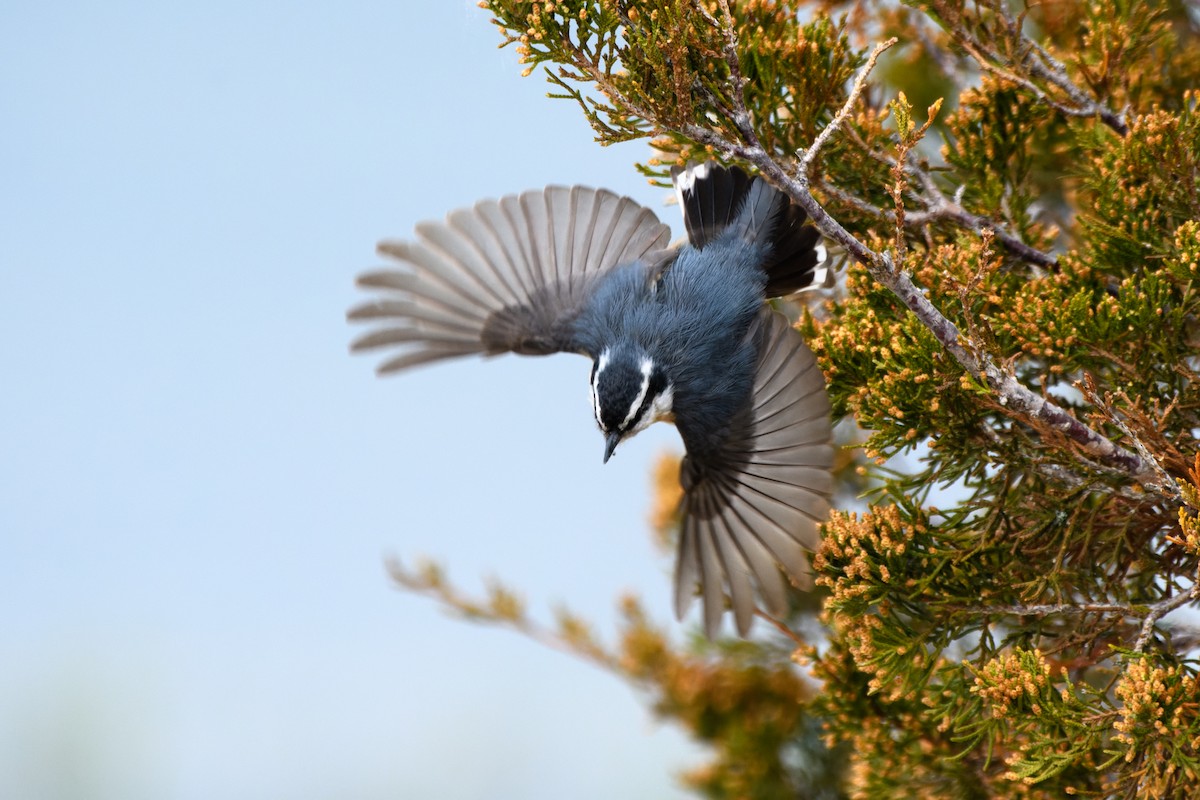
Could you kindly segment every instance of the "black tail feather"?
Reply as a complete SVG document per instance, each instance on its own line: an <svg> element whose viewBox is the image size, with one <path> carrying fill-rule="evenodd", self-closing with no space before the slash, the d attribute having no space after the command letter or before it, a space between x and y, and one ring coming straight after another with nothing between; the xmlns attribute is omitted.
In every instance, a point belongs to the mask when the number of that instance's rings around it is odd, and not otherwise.
<svg viewBox="0 0 1200 800"><path fill-rule="evenodd" d="M675 168L671 172L684 219L689 241L695 248L700 249L726 229L735 219L749 190L752 181L746 173L738 169L729 169L708 161L704 164L690 164L687 169Z"/></svg>
<svg viewBox="0 0 1200 800"><path fill-rule="evenodd" d="M808 287L815 282L823 248L818 249L820 234L813 225L806 225L807 213L760 177L751 177L737 167L724 167L712 161L673 169L671 173L682 210L689 241L693 247L700 249L734 225L738 227L738 235L748 240L760 241L764 236L771 240L771 253L763 268L768 277L766 293L769 297L784 296Z"/></svg>

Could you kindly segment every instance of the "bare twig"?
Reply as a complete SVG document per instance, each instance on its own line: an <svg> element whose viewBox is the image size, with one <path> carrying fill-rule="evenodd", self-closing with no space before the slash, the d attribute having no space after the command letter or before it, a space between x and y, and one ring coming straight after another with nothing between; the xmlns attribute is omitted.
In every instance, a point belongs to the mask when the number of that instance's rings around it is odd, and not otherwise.
<svg viewBox="0 0 1200 800"><path fill-rule="evenodd" d="M1182 494L1180 487L1173 477L1166 472L1150 450L1144 443L1120 416L1112 415L1112 421L1133 444L1142 459L1153 466L1154 471L1159 479L1159 489L1162 493L1170 495L1177 500L1181 500Z"/></svg>
<svg viewBox="0 0 1200 800"><path fill-rule="evenodd" d="M884 42L878 43L872 51L866 63L856 77L846 101L829 124L817 136L810 147L797 153L801 158L799 169L806 174L814 162L820 150L825 143L840 126L849 114L865 87L867 78L875 66L878 58L882 53L897 43L898 39L894 37Z"/></svg>
<svg viewBox="0 0 1200 800"><path fill-rule="evenodd" d="M733 95L734 110L732 116L735 126L747 144L762 149L745 101L745 89L746 81L741 70L740 57L738 53L738 38L735 22L727 0L719 0L723 16L722 22L717 24L723 31L726 41L724 52L734 90ZM697 6L702 6L701 1L697 0Z"/></svg>
<svg viewBox="0 0 1200 800"><path fill-rule="evenodd" d="M755 608L755 615L765 620L794 642L799 647L806 646L808 643L781 621L759 608Z"/></svg>
<svg viewBox="0 0 1200 800"><path fill-rule="evenodd" d="M958 187L953 198L947 197L935 180L929 168L917 160L915 152L910 151L906 170L920 182L921 191L913 196L926 207L924 211L905 210L905 227L918 230L936 222L947 222L964 227L980 235L986 230L992 230L996 239L1008 252L1024 261L1046 268L1054 268L1057 264L1057 256L1034 248L1014 233L1009 232L991 218L969 212L962 205L962 195L966 188L965 184ZM823 176L817 176L816 185L822 192L862 212L894 224L896 217L895 210L881 208L828 182ZM891 155L871 147L853 128L848 128L848 134L865 153L890 169L894 169L897 162Z"/></svg>
<svg viewBox="0 0 1200 800"><path fill-rule="evenodd" d="M1016 616L1042 617L1058 615L1113 614L1139 618L1150 611L1150 607L1119 604L1093 603L1085 603L1075 604L1064 603L1060 604L1006 605L958 606L953 610L979 614L1006 614Z"/></svg>
<svg viewBox="0 0 1200 800"><path fill-rule="evenodd" d="M988 218L968 212L957 203L951 201L943 196L937 204L923 212L909 212L909 224L920 225L938 221L948 221L969 229L980 235L986 230L992 231L996 239L1005 249L1022 260L1048 268L1057 266L1057 257L1033 247Z"/></svg>
<svg viewBox="0 0 1200 800"><path fill-rule="evenodd" d="M1200 601L1200 581L1192 585L1191 589L1152 605L1144 618L1140 633L1132 649L1136 652L1143 652L1153 634L1154 628L1158 621L1167 614L1192 602Z"/></svg>
<svg viewBox="0 0 1200 800"><path fill-rule="evenodd" d="M1124 113L1115 112L1099 101L1091 97L1070 80L1065 65L1054 57L1037 42L1024 35L1019 21L1014 19L1002 2L994 2L994 9L1004 21L1013 37L1019 37L1028 48L1025 55L1025 62L1036 76L1043 78L1067 95L1080 111L1088 115L1096 115L1116 132L1123 136L1129 132Z"/></svg>
<svg viewBox="0 0 1200 800"><path fill-rule="evenodd" d="M1132 648L1134 652L1144 652L1152 637L1155 626L1167 614L1193 602L1200 602L1200 583L1196 583L1188 590L1148 605L1105 603L1078 603L1007 605L951 606L951 610L983 615L1000 614L1027 617L1042 617L1059 615L1070 616L1089 614L1113 614L1142 621L1138 636Z"/></svg>
<svg viewBox="0 0 1200 800"><path fill-rule="evenodd" d="M1089 491L1101 488L1098 482L1091 480L1087 480L1072 470L1060 464L1034 461L1034 469L1043 474L1046 478L1072 489ZM1103 486L1104 490L1111 492L1127 500L1135 502L1146 502L1154 497L1146 493L1139 488L1125 485L1115 487ZM1104 469L1101 465L1095 465L1094 469L1100 472Z"/></svg>
<svg viewBox="0 0 1200 800"><path fill-rule="evenodd" d="M1106 394L1102 396L1092 377L1087 374L1082 383L1075 384L1090 402L1119 429L1131 443L1144 461L1149 464L1157 479L1156 485L1152 487L1161 494L1169 497L1177 502L1182 502L1182 491L1178 483L1161 465L1158 460L1138 435L1126 422L1123 415L1112 405L1111 396ZM1122 394L1118 394L1128 403L1128 397Z"/></svg>
<svg viewBox="0 0 1200 800"><path fill-rule="evenodd" d="M931 195L927 186L921 197L929 204L924 211L906 211L905 222L908 227L918 229L924 226L941 222L956 224L980 235L986 230L992 231L997 242L1014 256L1024 261L1050 269L1057 265L1057 256L1033 247L989 218L969 212L937 190L937 194ZM815 184L821 192L861 212L889 222L895 222L895 210L881 208L845 191L820 177Z"/></svg>
<svg viewBox="0 0 1200 800"><path fill-rule="evenodd" d="M978 50L973 41L964 38L958 42L975 60L983 70L994 75L1019 86L1030 92L1040 102L1050 106L1057 111L1067 116L1082 117L1092 117L1098 115L1093 107L1072 106L1059 102L1053 98L1032 81L1010 70L993 63L991 59ZM996 57L993 51L989 51Z"/></svg>

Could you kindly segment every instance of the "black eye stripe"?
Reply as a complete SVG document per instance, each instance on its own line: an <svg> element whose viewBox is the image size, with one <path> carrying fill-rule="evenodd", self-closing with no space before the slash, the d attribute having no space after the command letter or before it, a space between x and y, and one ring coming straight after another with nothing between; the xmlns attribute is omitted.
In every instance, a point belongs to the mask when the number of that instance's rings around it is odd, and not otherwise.
<svg viewBox="0 0 1200 800"><path fill-rule="evenodd" d="M639 421L643 418L650 407L666 385L666 379L664 374L660 370L655 370L651 375L648 389L636 413L625 429L636 427Z"/></svg>

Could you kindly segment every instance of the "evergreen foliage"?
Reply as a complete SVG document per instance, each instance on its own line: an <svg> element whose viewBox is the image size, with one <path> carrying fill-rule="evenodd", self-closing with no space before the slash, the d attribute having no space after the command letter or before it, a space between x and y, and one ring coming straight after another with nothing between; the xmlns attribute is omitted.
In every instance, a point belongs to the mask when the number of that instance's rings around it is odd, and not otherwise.
<svg viewBox="0 0 1200 800"><path fill-rule="evenodd" d="M1196 634L1176 610L1200 603L1200 265L1200 13L1179 1L1056 2L1023 7L994 0L895 3L785 0L486 0L482 4L531 70L543 66L556 95L578 103L602 144L644 138L654 148L639 167L655 181L689 159L715 158L757 170L803 205L846 262L837 293L800 319L828 377L835 412L858 437L844 458L846 512L834 513L815 561L819 592L795 596L794 612L749 641L691 641L680 649L627 597L619 643L602 646L585 622L562 611L555 626L540 627L509 589L478 602L461 595L436 568L393 568L398 580L473 618L505 624L595 661L648 693L656 711L712 745L712 760L683 778L702 797L1200 797L1200 695ZM659 532L669 541L677 489L672 464L657 473Z"/></svg>

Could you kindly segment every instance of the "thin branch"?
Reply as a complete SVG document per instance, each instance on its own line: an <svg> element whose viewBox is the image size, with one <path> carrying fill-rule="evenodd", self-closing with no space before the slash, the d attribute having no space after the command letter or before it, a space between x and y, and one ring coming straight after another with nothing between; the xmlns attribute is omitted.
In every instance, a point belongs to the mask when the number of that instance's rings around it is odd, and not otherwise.
<svg viewBox="0 0 1200 800"><path fill-rule="evenodd" d="M1057 615L1108 614L1117 614L1139 618L1150 611L1150 607L1105 603L1092 603L1070 604L1004 605L950 606L952 610L982 615L995 614L1006 614L1016 616L1043 617Z"/></svg>
<svg viewBox="0 0 1200 800"><path fill-rule="evenodd" d="M1018 236L1006 230L991 218L971 213L961 206L961 197L967 185L960 185L953 198L948 198L935 181L930 170L916 161L915 154L911 153L907 166L908 172L917 178L922 188L922 193L913 192L915 197L926 206L925 211L906 211L905 218L906 227L917 229L941 221L953 223L982 235L984 230L991 230L997 240L1008 252L1026 262L1050 269L1057 267L1057 256L1034 248ZM864 213L894 224L896 216L894 210L882 208L832 185L822 177L818 177L816 186L823 192ZM896 161L892 156L872 148L852 128L847 131L856 144L871 157L890 169L894 169Z"/></svg>
<svg viewBox="0 0 1200 800"><path fill-rule="evenodd" d="M1144 652L1152 637L1155 626L1164 616L1190 603L1200 602L1200 581L1188 590L1149 605L1136 605L1105 603L1006 605L949 606L950 610L982 615L995 614L1007 614L1017 616L1042 617L1058 615L1113 614L1142 620L1139 634L1132 648L1134 652Z"/></svg>
<svg viewBox="0 0 1200 800"><path fill-rule="evenodd" d="M1040 102L1048 105L1060 113L1067 116L1080 117L1090 117L1097 116L1096 110L1091 106L1077 107L1069 106L1051 97L1036 84L1032 81L994 63L987 57L978 51L970 40L963 39L959 41L960 46L969 53L983 70L1023 88L1031 93Z"/></svg>
<svg viewBox="0 0 1200 800"><path fill-rule="evenodd" d="M906 226L915 229L939 222L951 222L981 235L985 231L992 231L997 242L1014 256L1024 261L1046 268L1054 268L1057 264L1057 256L1033 247L989 218L969 212L948 198L938 190L938 194L931 197L927 192L920 197L930 205L923 211L906 211L905 218ZM895 211L874 205L831 184L823 178L818 178L816 185L823 193L861 212L889 222L895 222Z"/></svg>
<svg viewBox="0 0 1200 800"><path fill-rule="evenodd" d="M1022 260L1048 268L1057 266L1057 257L1033 247L986 217L970 213L957 204L950 201L942 195L938 204L922 212L908 212L910 225L918 226L939 221L949 221L969 229L980 235L986 230L991 230L997 240L1006 250Z"/></svg>
<svg viewBox="0 0 1200 800"><path fill-rule="evenodd" d="M920 180L924 189L924 198L928 204L925 212L908 212L912 225L920 225L942 220L949 221L969 229L981 236L985 230L990 230L1001 245L1012 254L1025 261L1047 268L1057 267L1057 257L1033 247L1018 236L1009 232L989 218L969 212L961 204L961 195L965 188L965 184L959 187L953 199L948 198L937 184L929 170L909 158L909 168Z"/></svg>
<svg viewBox="0 0 1200 800"><path fill-rule="evenodd" d="M997 2L993 5L995 10L1005 22L1015 39L1018 35L1027 48L1024 61L1035 75L1050 82L1064 93L1082 110L1098 116L1112 129L1123 136L1129 132L1124 113L1115 112L1102 102L1090 96L1069 79L1065 65L1054 57L1037 42L1024 35L1020 22L1012 17L1003 3Z"/></svg>
<svg viewBox="0 0 1200 800"><path fill-rule="evenodd" d="M803 647L809 644L795 632L789 628L780 620L774 617L756 606L755 611L755 615L765 620L794 642L799 647Z"/></svg>
<svg viewBox="0 0 1200 800"><path fill-rule="evenodd" d="M1069 116L1096 117L1113 130L1123 136L1129 132L1124 113L1115 112L1105 104L1085 92L1070 79L1065 66L1040 45L1025 35L1018 20L1012 17L1002 3L993 1L985 4L1004 25L1010 41L1018 43L1019 55L1016 62L980 40L963 25L961 8L945 2L933 2L934 10L948 22L947 31L955 41L974 58L981 68L1011 81L1032 92L1038 100ZM1017 74L1017 69L1024 69L1031 78L1039 79L1052 86L1068 98L1069 104L1055 99L1030 79ZM999 65L1011 65L1011 70Z"/></svg>
<svg viewBox="0 0 1200 800"><path fill-rule="evenodd" d="M741 70L740 57L738 53L738 36L735 22L727 0L719 0L723 16L723 24L718 23L723 30L726 41L724 51L726 62L729 67L733 91L734 112L731 117L737 129L747 144L762 149L745 101L745 89L746 81ZM697 6L702 4L697 0Z"/></svg>
<svg viewBox="0 0 1200 800"><path fill-rule="evenodd" d="M1187 591L1166 599L1151 606L1143 622L1139 636L1135 642L1133 650L1137 652L1143 652L1153 634L1154 628L1158 621L1167 614L1192 602L1200 601L1200 582L1197 582Z"/></svg>
<svg viewBox="0 0 1200 800"><path fill-rule="evenodd" d="M1152 466L1159 480L1158 488L1161 493L1170 495L1177 501L1182 501L1182 492L1177 482L1161 465L1158 460L1141 439L1129 426L1120 414L1108 404L1107 398L1100 403L1100 407L1111 420L1133 444L1140 456ZM1094 397L1099 396L1093 384L1089 391Z"/></svg>
<svg viewBox="0 0 1200 800"><path fill-rule="evenodd" d="M432 598L446 608L468 620L506 626L547 647L599 665L619 673L618 659L591 639L590 634L573 637L561 630L556 631L529 618L522 609L519 613L502 613L494 609L492 601L472 599L465 596L443 578L436 568L428 567L423 570L411 571L395 555L385 558L385 566L392 580L403 589Z"/></svg>
<svg viewBox="0 0 1200 800"><path fill-rule="evenodd" d="M856 77L847 100L832 120L818 135L810 147L797 153L801 158L799 168L803 173L807 174L824 144L840 126L849 114L865 87L867 78L875 66L878 58L882 53L897 43L898 39L894 37L886 41L876 44L867 61Z"/></svg>
<svg viewBox="0 0 1200 800"><path fill-rule="evenodd" d="M1082 381L1075 384L1087 400L1115 425L1132 444L1142 460L1150 466L1157 479L1156 483L1146 483L1148 487L1178 503L1183 503L1183 493L1177 481L1163 468L1154 454L1125 420L1126 415L1118 411L1112 404L1112 397L1109 393L1101 394L1092 377L1089 373ZM1127 396L1122 392L1117 394L1125 401L1127 405L1132 406Z"/></svg>
<svg viewBox="0 0 1200 800"><path fill-rule="evenodd" d="M1111 492L1127 500L1135 502L1145 502L1152 497L1139 489L1126 485L1114 487L1106 485L1102 487L1099 483L1093 480L1087 480L1070 469L1060 464L1035 461L1033 465L1035 470L1039 472L1049 479L1075 490L1091 491L1102 488L1106 491ZM1092 468L1096 471L1103 471L1107 469L1100 465L1096 465Z"/></svg>

